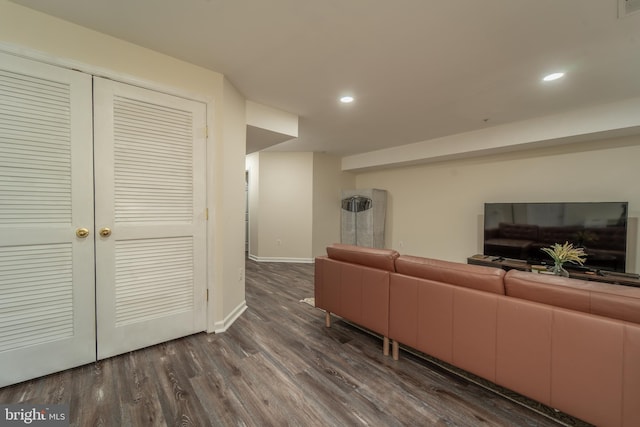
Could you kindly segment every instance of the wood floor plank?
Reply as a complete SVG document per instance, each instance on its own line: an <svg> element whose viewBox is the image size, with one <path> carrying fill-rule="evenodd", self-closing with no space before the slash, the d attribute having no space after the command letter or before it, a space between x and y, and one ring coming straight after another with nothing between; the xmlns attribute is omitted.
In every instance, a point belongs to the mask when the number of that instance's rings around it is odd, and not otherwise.
<svg viewBox="0 0 640 427"><path fill-rule="evenodd" d="M0 389L0 403L70 403L72 426L294 426L406 426L410 425L457 426L525 426L588 425L567 416L552 419L454 374L416 355L406 354L398 361L382 355L382 339L335 317L331 328L324 327L324 312L300 301L313 295L313 264L258 263L246 260L246 300L248 309L226 332L219 334L197 334L101 361L71 370Z"/></svg>

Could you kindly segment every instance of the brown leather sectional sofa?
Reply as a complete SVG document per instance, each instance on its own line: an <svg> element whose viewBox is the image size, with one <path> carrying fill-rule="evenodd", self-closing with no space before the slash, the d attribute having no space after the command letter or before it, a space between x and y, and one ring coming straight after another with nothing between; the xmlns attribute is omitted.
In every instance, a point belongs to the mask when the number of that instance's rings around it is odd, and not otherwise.
<svg viewBox="0 0 640 427"><path fill-rule="evenodd" d="M327 248L328 255L315 259L315 290L316 306L326 311L326 326L332 313L384 336L383 351L388 355L390 339L393 343L393 356L397 360L399 344L413 348L554 408L599 426L640 426L640 288L577 280L513 270L506 272L501 269L402 255L395 251L336 244Z"/></svg>

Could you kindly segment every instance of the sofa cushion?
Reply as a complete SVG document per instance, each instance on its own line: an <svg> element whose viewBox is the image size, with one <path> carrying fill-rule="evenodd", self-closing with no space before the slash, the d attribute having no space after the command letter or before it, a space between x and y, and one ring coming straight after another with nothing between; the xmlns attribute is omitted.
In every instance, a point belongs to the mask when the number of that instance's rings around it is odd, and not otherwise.
<svg viewBox="0 0 640 427"><path fill-rule="evenodd" d="M504 270L498 268L458 263L414 256L402 255L396 261L396 271L401 274L418 277L439 282L452 284L458 286L469 288L500 294L505 294L503 278L505 274Z"/></svg>
<svg viewBox="0 0 640 427"><path fill-rule="evenodd" d="M395 261L399 255L397 251L389 249L381 249L342 244L333 244L327 247L327 253L329 258L340 261L362 265L374 268L386 270L391 272L395 271Z"/></svg>
<svg viewBox="0 0 640 427"><path fill-rule="evenodd" d="M578 417L597 426L623 426L638 425L636 420L628 424L631 420L622 421L623 386L625 374L624 357L628 350L624 348L625 328L624 323L563 309L553 309L553 326L551 332L551 406Z"/></svg>
<svg viewBox="0 0 640 427"><path fill-rule="evenodd" d="M611 318L640 324L640 288L590 281L585 281L549 275L510 270L505 277L505 287L507 295L560 307L594 314Z"/></svg>

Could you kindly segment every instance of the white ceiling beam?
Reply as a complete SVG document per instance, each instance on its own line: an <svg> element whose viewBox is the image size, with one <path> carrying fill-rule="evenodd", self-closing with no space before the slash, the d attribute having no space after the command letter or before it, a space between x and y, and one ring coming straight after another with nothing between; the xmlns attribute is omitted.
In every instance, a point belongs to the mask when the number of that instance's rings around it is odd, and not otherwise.
<svg viewBox="0 0 640 427"><path fill-rule="evenodd" d="M541 117L410 144L348 156L342 158L342 171L358 171L376 168L384 168L426 163L523 149L590 140L597 138L614 137L640 133L640 97L581 109L560 114Z"/></svg>

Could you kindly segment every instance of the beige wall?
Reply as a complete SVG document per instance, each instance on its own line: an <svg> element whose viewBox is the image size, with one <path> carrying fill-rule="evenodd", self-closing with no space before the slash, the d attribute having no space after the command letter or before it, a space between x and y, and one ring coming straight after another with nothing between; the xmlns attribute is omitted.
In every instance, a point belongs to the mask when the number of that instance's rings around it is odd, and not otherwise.
<svg viewBox="0 0 640 427"><path fill-rule="evenodd" d="M89 30L85 28L9 2L5 0L0 0L0 43L10 46L22 47L42 52L44 57L52 62L68 63L75 61L80 67L98 71L103 70L112 74L117 73L130 79L138 79L142 82L152 83L179 90L183 93L190 93L195 96L217 98L221 94L223 77L222 75L101 33Z"/></svg>
<svg viewBox="0 0 640 427"><path fill-rule="evenodd" d="M208 168L219 180L215 182L215 204L213 250L215 267L208 272L216 277L214 282L221 284L213 296L213 306L210 305L211 314L222 313L226 316L236 316L244 308L245 294L244 268L245 262L245 184L246 125L245 114L245 98L225 79L223 85L222 105L221 138L215 144L214 162ZM221 330L228 326L229 321L215 316L216 322L209 327L214 330Z"/></svg>
<svg viewBox="0 0 640 427"><path fill-rule="evenodd" d="M341 189L355 189L355 174L341 171L341 159L321 153L314 153L313 164L313 229L312 234L313 238L312 251L312 257L326 254L326 246L333 243L340 242L341 200Z"/></svg>
<svg viewBox="0 0 640 427"><path fill-rule="evenodd" d="M250 238L250 258L262 261L294 261L305 262L312 259L312 208L313 186L313 153L295 152L259 152L257 156L259 169L257 181L250 180L258 184L259 204L250 209L250 222L257 226ZM256 189L249 186L250 200L254 200L252 194ZM255 176L254 170L249 170L250 176Z"/></svg>
<svg viewBox="0 0 640 427"><path fill-rule="evenodd" d="M95 74L102 74L127 82L192 97L208 104L207 114L210 127L207 154L208 169L207 202L210 213L208 232L208 264L210 268L208 282L210 293L215 297L215 305L210 305L208 324L210 330L224 329L226 321L232 319L244 305L244 288L238 277L244 261L244 253L236 247L242 244L244 233L238 224L244 212L244 188L242 184L244 171L244 99L239 109L240 96L222 75L167 56L8 2L0 0L0 49L36 57L47 62L76 68Z"/></svg>
<svg viewBox="0 0 640 427"><path fill-rule="evenodd" d="M249 256L254 260L265 261L310 262L316 256L325 254L327 245L340 241L340 208L341 188L355 188L355 174L341 171L341 159L320 153L282 152L261 152L248 155L246 163L249 176Z"/></svg>
<svg viewBox="0 0 640 427"><path fill-rule="evenodd" d="M482 252L481 222L484 202L513 201L629 201L630 224L635 225L640 214L640 193L637 188L640 177L640 169L637 164L640 157L640 136L625 137L553 147L410 167L398 168L358 174L356 178L357 188L378 188L389 190L386 244L405 253L464 262L468 256ZM637 248L638 236L636 227L630 239L631 258L627 270L636 272L640 264Z"/></svg>

